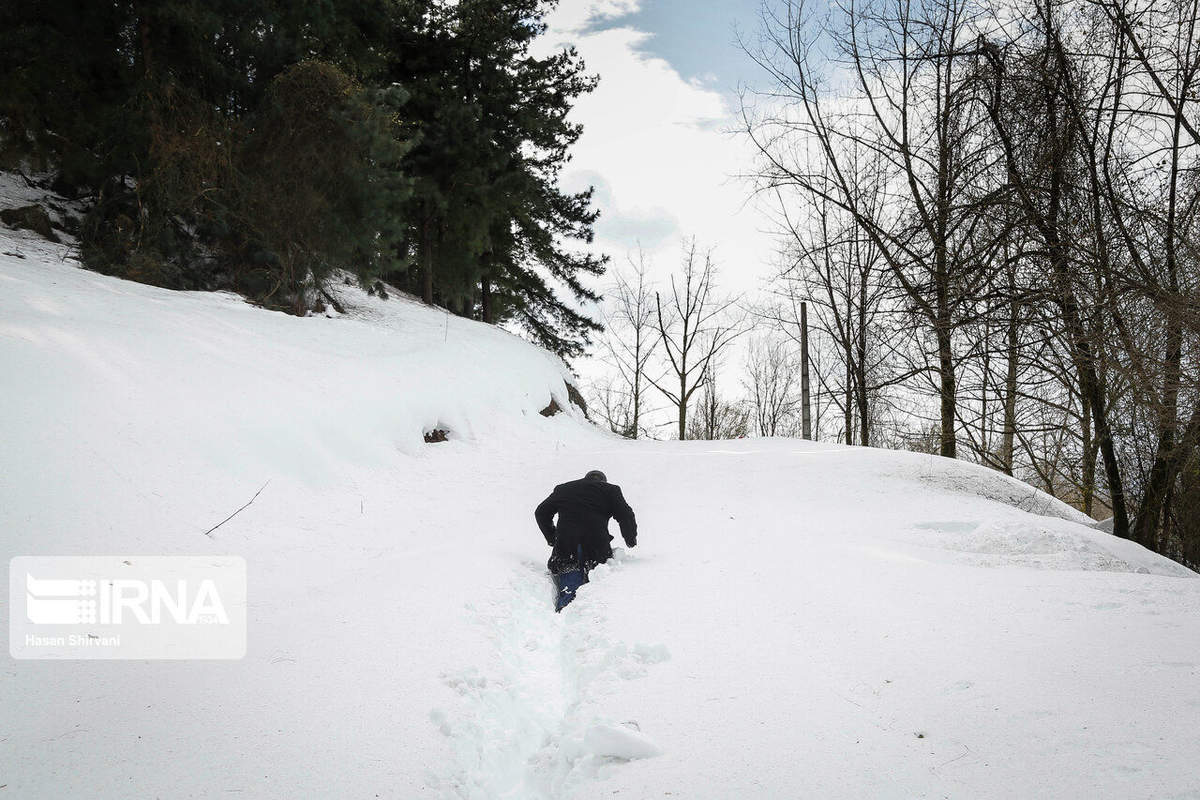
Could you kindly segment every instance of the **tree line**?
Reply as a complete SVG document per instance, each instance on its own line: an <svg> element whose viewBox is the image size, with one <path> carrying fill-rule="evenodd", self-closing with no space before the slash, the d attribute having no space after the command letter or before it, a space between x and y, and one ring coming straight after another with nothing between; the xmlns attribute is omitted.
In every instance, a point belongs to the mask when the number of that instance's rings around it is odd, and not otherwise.
<svg viewBox="0 0 1200 800"><path fill-rule="evenodd" d="M1200 6L1181 0L862 0L832 3L772 0L762 8L760 36L743 47L767 76L766 86L742 97L742 129L758 156L750 178L771 207L782 256L765 301L747 309L742 330L752 332L741 379L744 400L723 411L714 389L720 356L701 344L686 368L676 356L649 358L644 351L609 353L624 366L596 407L616 409L614 429L641 434L635 375L654 387L664 370L673 387L661 394L679 413L678 438L715 432L796 435L800 308L809 311L815 436L855 444L906 448L974 461L1027 480L1098 518L1111 517L1113 532L1193 567L1200 566L1200 258L1197 216L1200 205ZM617 287L612 324L629 331L645 316L651 342L719 342L721 324L689 325L677 286L635 302L640 276ZM694 374L692 414L709 424L684 425L687 368ZM660 322L658 304L672 311Z"/></svg>
<svg viewBox="0 0 1200 800"><path fill-rule="evenodd" d="M781 277L789 291L812 296L836 345L832 356L846 367L843 406L853 407L861 443L870 441L872 417L906 396L888 388L901 385L922 390L937 401L933 429L941 456L966 456L1011 474L1018 472L1090 512L1111 513L1115 533L1192 565L1200 563L1200 353L1200 262L1195 251L1200 53L1197 6L1186 2L1020 0L870 0L820 9L789 1L765 11L765 44L755 56L772 77L780 101L746 108L745 127L762 159L756 175L789 221L795 258Z"/></svg>
<svg viewBox="0 0 1200 800"><path fill-rule="evenodd" d="M597 217L590 190L572 193L558 188L558 175L582 129L566 119L573 103L597 84L572 48L539 55L549 0L364 0L352 3L298 3L267 0L122 0L93 4L49 0L6 4L0 12L0 166L51 173L54 190L90 201L78 232L83 262L96 270L176 289L234 289L267 306L301 314L334 300L325 287L338 271L352 271L369 288L384 280L455 313L523 327L538 343L566 357L579 354L599 325L578 309L597 297L585 282L604 271L604 258L583 252Z"/></svg>

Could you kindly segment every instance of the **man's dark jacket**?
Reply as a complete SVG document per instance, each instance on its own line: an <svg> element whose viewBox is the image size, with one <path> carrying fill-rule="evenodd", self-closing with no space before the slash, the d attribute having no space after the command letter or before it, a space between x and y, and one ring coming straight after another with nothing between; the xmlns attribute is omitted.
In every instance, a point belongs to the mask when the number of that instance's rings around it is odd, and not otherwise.
<svg viewBox="0 0 1200 800"><path fill-rule="evenodd" d="M600 480L584 478L559 485L536 509L535 516L538 526L553 549L548 565L551 571L556 574L577 566L577 548L582 547L585 569L589 569L613 556L610 542L613 537L607 533L609 518L617 519L624 540L629 547L636 546L637 528L634 512L625 500L619 486ZM555 513L558 517L557 527L554 522Z"/></svg>

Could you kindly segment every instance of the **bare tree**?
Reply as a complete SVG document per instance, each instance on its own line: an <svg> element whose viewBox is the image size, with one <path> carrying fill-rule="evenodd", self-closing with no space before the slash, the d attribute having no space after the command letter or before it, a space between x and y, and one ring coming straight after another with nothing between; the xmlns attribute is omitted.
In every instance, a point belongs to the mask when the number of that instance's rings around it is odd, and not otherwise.
<svg viewBox="0 0 1200 800"><path fill-rule="evenodd" d="M771 97L788 101L785 107L758 114L748 103L743 104L744 129L761 157L758 175L762 189L799 191L845 211L890 271L911 310L915 336L939 404L941 455L956 457L956 412L955 335L989 278L1000 241L983 227L992 201L986 186L998 156L981 130L986 120L975 99L980 89L969 55L976 36L979 11L970 0L873 0L836 7L827 25L812 24L804 0L786 0L764 11L766 48L751 54L776 82ZM853 152L871 152L881 163L880 202L866 205L857 189L851 161ZM853 77L854 98L850 100L821 73L816 56L831 50ZM815 42L813 30L829 31L826 41Z"/></svg>
<svg viewBox="0 0 1200 800"><path fill-rule="evenodd" d="M1112 510L1114 532L1193 566L1200 557L1200 241L1200 7L1196 0L1003 0L862 0L833 4L817 25L805 0L766 0L762 46L753 54L773 80L760 108L743 102L744 129L759 152L758 188L779 198L781 227L791 255L774 288L783 301L774 317L787 330L788 304L806 300L816 312L820 389L836 400L844 431L890 415L887 426L859 431L862 440L927 449L932 434L939 454L968 457L1036 484L1094 514ZM861 343L886 342L895 361L886 372L902 382L885 406L856 411L885 376L863 378ZM861 286L886 287L878 304L861 301ZM937 400L936 414L912 389ZM864 338L858 319L872 307Z"/></svg>
<svg viewBox="0 0 1200 800"><path fill-rule="evenodd" d="M742 438L748 435L750 430L750 409L744 404L728 401L721 398L718 392L716 376L719 366L718 361L712 360L706 368L706 375L695 411L689 418L687 423L688 439L699 440L724 440Z"/></svg>
<svg viewBox="0 0 1200 800"><path fill-rule="evenodd" d="M1098 337L1092 329L1079 299L1078 264L1073 257L1079 237L1070 216L1073 207L1086 207L1088 197L1075 192L1080 138L1086 135L1082 120L1072 117L1066 96L1074 91L1069 66L1056 54L1056 28L1047 25L1022 60L1023 69L1011 73L994 48L985 47L980 50L993 69L987 109L1005 159L1008 183L1026 221L1042 242L1044 263L1050 277L1048 289L1054 296L1060 313L1080 387L1098 429L1114 513L1114 530L1125 537L1129 531L1122 479L1103 386L1099 378ZM1093 234L1101 234L1103 227L1091 229Z"/></svg>
<svg viewBox="0 0 1200 800"><path fill-rule="evenodd" d="M688 406L694 394L705 385L711 375L709 365L744 331L742 326L744 315L736 311L735 299L717 296L714 285L716 270L711 250L700 253L694 237L684 243L681 271L670 279L671 291L664 304L662 295L655 293L655 321L669 371L662 379L647 375L647 380L673 404L677 411L678 435L681 440L687 438Z"/></svg>
<svg viewBox="0 0 1200 800"><path fill-rule="evenodd" d="M1034 296L1039 278L1031 273L1037 244L1024 228L1014 222L1016 211L1007 205L1000 205L992 225L1003 226L1010 234L1003 243L991 295L981 298L974 322L963 327L963 348L960 356L959 397L958 410L962 440L976 461L1014 476L1017 457L1018 425L1022 414L1028 411L1022 400L1022 387L1043 372L1036 360L1042 351L1033 344L1041 337L1044 341L1047 334L1035 325Z"/></svg>
<svg viewBox="0 0 1200 800"><path fill-rule="evenodd" d="M636 438L636 429L633 419L633 407L632 398L621 378L611 375L607 375L591 385L590 400L590 407L601 421L614 433L626 438Z"/></svg>
<svg viewBox="0 0 1200 800"><path fill-rule="evenodd" d="M636 258L632 255L628 256L629 271L615 270L610 304L603 311L607 335L605 341L606 350L619 375L628 418L622 422L622 435L636 439L641 435L643 414L645 407L645 390L648 383L647 370L658 344L658 329L655 322L655 295L647 278L644 254L639 246ZM617 391L610 386L609 391Z"/></svg>
<svg viewBox="0 0 1200 800"><path fill-rule="evenodd" d="M848 213L825 198L803 193L798 199L777 191L778 209L777 221L784 236L784 265L775 281L774 292L782 302L759 313L797 343L801 339L799 310L803 302L811 306L810 324L834 345L828 372L817 371L818 381L843 416L843 441L867 445L871 444L871 421L876 415L872 407L887 389L912 377L895 369L897 342L886 321L899 309L892 300L896 289L877 249ZM857 194L859 207L871 209L884 201L880 172L873 158L860 159L852 144L847 163L855 176L849 188Z"/></svg>
<svg viewBox="0 0 1200 800"><path fill-rule="evenodd" d="M1139 378L1139 404L1145 407L1155 447L1143 479L1131 536L1145 546L1164 552L1176 548L1180 517L1172 507L1184 468L1200 447L1200 404L1195 397L1198 383L1194 351L1190 381L1184 368L1190 331L1193 349L1197 343L1195 288L1200 282L1195 246L1200 189L1196 179L1200 136L1194 106L1200 93L1200 6L1189 0L1150 2L1102 0L1093 6L1111 26L1109 37L1115 44L1113 61L1129 86L1124 96L1114 89L1109 117L1110 129L1119 121L1124 129L1118 150L1106 137L1102 157L1104 197L1127 267L1114 281L1124 297L1132 293L1158 333L1141 347L1124 347L1122 354ZM1054 35L1056 58L1065 66L1081 58L1068 52L1050 6L1039 17ZM1072 116L1081 122L1089 119L1090 105L1078 101L1079 91L1069 94ZM1127 322L1119 306L1113 324L1123 345L1135 338L1123 326ZM1094 164L1099 142L1085 133L1083 138ZM1193 396L1190 415L1184 403L1189 393Z"/></svg>
<svg viewBox="0 0 1200 800"><path fill-rule="evenodd" d="M747 351L744 386L753 414L754 425L760 436L790 435L800 405L799 362L798 354L791 350L787 342L776 338L760 337L752 340Z"/></svg>
<svg viewBox="0 0 1200 800"><path fill-rule="evenodd" d="M987 110L1005 163L1008 193L1039 248L1030 258L1042 266L1051 329L1060 329L1072 386L1065 384L1081 412L1084 506L1093 502L1091 437L1101 458L1114 532L1181 559L1190 537L1200 537L1174 505L1200 444L1200 400L1197 396L1196 331L1189 323L1199 271L1194 245L1200 193L1196 176L1200 138L1188 112L1200 89L1200 8L1192 1L1103 0L1080 7L1046 0L1031 0L1009 9L1002 34L978 48L987 78Z"/></svg>

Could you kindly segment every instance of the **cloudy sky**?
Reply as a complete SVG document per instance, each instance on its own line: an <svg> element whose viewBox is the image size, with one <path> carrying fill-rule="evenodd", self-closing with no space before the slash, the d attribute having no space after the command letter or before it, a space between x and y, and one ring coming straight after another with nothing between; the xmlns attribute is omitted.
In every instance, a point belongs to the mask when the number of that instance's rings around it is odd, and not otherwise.
<svg viewBox="0 0 1200 800"><path fill-rule="evenodd" d="M729 130L736 126L738 85L760 81L756 68L737 46L737 30L755 34L759 0L709 0L701 5L690 0L564 0L550 17L546 44L572 43L584 58L589 71L601 77L597 90L579 101L572 116L585 127L563 182L571 190L593 184L602 216L597 228L597 243L619 269L629 252L641 245L656 274L664 275L678 264L681 238L695 235L702 246L715 246L723 288L739 294L755 289L772 267L773 249L763 216L749 201L749 187L737 177L748 169L750 158L746 143Z"/></svg>

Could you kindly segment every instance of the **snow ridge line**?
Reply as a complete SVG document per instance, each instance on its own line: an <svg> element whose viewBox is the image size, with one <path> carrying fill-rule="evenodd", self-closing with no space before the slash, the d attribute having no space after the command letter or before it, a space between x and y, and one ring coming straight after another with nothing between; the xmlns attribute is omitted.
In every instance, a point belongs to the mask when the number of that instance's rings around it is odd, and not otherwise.
<svg viewBox="0 0 1200 800"><path fill-rule="evenodd" d="M657 755L660 749L640 733L637 721L609 722L602 716L602 697L625 680L646 675L646 665L667 659L664 647L640 645L632 649L608 639L600 592L584 590L565 613L553 613L552 584L543 566L525 563L491 604L470 607L494 644L494 658L485 671L476 665L441 676L458 695L460 702L451 710L435 709L429 717L450 740L455 761L434 778L444 797L478 800L493 798L556 800L569 797L583 784L608 776L621 762ZM603 565L593 573L594 582L602 583L612 568Z"/></svg>

